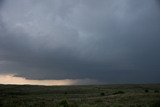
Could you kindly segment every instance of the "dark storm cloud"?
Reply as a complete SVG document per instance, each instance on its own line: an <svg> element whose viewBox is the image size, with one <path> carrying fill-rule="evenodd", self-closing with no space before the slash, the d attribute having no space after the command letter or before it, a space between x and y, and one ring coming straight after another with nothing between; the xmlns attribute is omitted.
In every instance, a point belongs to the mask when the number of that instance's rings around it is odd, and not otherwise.
<svg viewBox="0 0 160 107"><path fill-rule="evenodd" d="M0 12L0 73L11 73L29 78L48 79L79 79L87 78L96 79L107 83L147 82L160 82L160 42L160 20L159 22L160 17L158 0L139 0L135 1L131 0L103 0L99 1L95 0L71 0L67 1L61 0L44 0L35 1L31 0L25 1L19 0L11 1L7 0L4 2L0 2L1 5Z"/></svg>
<svg viewBox="0 0 160 107"><path fill-rule="evenodd" d="M5 1L4 0L0 0L0 5L3 5L1 4Z"/></svg>

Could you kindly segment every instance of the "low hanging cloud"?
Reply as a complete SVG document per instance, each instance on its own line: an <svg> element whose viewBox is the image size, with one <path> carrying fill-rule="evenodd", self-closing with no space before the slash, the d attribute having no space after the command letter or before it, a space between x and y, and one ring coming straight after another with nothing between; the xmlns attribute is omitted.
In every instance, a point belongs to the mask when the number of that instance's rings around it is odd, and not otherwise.
<svg viewBox="0 0 160 107"><path fill-rule="evenodd" d="M23 77L18 77L12 74L2 74L4 75L0 75L0 84L7 84L22 85L43 85L47 86L60 85L85 85L96 84L100 84L98 81L89 79L74 79L76 80L72 79L56 80L39 80L27 79Z"/></svg>
<svg viewBox="0 0 160 107"><path fill-rule="evenodd" d="M100 1L94 0L39 0L35 1L31 0L1 0L0 3L0 73L15 74L20 77L27 78L33 80L48 80L81 79L89 78L91 79L101 81L105 83L133 83L160 82L160 39L160 7L159 0L140 0L136 1L130 0L102 0Z"/></svg>

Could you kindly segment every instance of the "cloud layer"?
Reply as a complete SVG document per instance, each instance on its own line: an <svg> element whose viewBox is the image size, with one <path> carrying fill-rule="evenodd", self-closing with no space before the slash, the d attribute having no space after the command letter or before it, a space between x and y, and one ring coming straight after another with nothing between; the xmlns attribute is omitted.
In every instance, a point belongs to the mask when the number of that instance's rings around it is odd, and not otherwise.
<svg viewBox="0 0 160 107"><path fill-rule="evenodd" d="M103 0L99 1L95 0L42 0L35 1L31 0L24 1L26 0L1 0L0 3L0 73L7 73L32 79L78 79L89 78L108 83L126 83L130 82L133 83L142 82L140 83L149 82L160 82L160 27L160 7L159 0L118 0Z"/></svg>
<svg viewBox="0 0 160 107"><path fill-rule="evenodd" d="M9 84L24 85L43 85L47 86L60 85L84 85L97 84L101 84L95 80L85 79L72 79L56 80L39 80L27 79L23 77L17 77L13 75L8 75L4 74L6 75L2 74L4 75L0 75L0 84Z"/></svg>

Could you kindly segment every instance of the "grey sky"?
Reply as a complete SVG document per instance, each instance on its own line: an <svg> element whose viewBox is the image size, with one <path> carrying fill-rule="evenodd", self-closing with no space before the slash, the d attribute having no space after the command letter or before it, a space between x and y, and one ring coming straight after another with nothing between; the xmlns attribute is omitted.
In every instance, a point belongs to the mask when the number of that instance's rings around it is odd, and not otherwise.
<svg viewBox="0 0 160 107"><path fill-rule="evenodd" d="M86 78L93 79L107 83L137 83L160 82L160 4L159 0L0 0L0 73L9 73L33 79L81 79Z"/></svg>

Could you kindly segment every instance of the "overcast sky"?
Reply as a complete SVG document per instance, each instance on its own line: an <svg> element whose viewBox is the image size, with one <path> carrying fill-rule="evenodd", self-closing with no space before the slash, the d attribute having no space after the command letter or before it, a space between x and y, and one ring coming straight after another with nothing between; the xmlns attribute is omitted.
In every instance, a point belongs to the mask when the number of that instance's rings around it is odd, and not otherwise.
<svg viewBox="0 0 160 107"><path fill-rule="evenodd" d="M31 79L59 80L66 79L91 79L105 83L156 83L160 82L160 0L0 0L0 74L13 74L16 76Z"/></svg>

